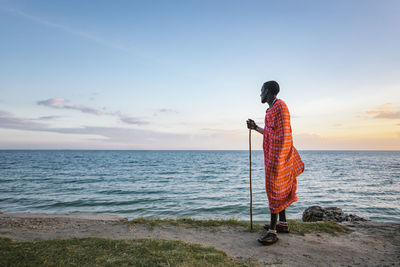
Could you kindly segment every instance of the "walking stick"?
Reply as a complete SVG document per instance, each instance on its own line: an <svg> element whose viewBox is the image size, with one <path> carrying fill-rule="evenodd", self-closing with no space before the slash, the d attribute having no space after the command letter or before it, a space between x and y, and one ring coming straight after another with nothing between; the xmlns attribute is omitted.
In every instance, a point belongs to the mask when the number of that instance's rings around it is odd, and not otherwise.
<svg viewBox="0 0 400 267"><path fill-rule="evenodd" d="M250 186L250 218L251 230L253 230L252 212L252 188L251 171L251 129L249 129L249 168Z"/></svg>

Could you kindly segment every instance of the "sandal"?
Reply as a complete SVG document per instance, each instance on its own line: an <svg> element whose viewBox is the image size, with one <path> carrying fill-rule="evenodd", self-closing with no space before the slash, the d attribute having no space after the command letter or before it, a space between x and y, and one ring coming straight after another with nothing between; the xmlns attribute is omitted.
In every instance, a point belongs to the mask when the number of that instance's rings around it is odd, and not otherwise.
<svg viewBox="0 0 400 267"><path fill-rule="evenodd" d="M257 241L263 245L271 245L275 243L279 240L277 234L272 232L268 232L264 237L258 239Z"/></svg>
<svg viewBox="0 0 400 267"><path fill-rule="evenodd" d="M276 225L276 229L278 233L290 233L290 229L288 224L287 223L285 224L278 224ZM267 230L270 230L269 226L271 225L265 224L263 228Z"/></svg>

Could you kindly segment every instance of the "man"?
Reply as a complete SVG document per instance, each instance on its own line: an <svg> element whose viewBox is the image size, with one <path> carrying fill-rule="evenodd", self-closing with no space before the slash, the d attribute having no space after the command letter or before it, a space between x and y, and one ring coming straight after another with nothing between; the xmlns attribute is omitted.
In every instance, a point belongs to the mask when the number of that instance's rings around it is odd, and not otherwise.
<svg viewBox="0 0 400 267"><path fill-rule="evenodd" d="M279 85L276 81L269 81L263 84L261 91L261 103L268 103L269 107L266 111L264 128L258 127L254 121L250 119L247 120L247 127L256 131L263 135L263 144L265 171L265 182L271 216L270 226L266 225L263 227L268 230L267 235L257 240L264 245L270 245L276 243L278 240L277 232L282 233L288 233L290 230L286 220L285 210L289 205L298 200L296 195L297 183L296 177L304 171L304 164L293 144L289 110L284 102L276 97L280 90ZM279 223L277 224L278 212L279 214Z"/></svg>

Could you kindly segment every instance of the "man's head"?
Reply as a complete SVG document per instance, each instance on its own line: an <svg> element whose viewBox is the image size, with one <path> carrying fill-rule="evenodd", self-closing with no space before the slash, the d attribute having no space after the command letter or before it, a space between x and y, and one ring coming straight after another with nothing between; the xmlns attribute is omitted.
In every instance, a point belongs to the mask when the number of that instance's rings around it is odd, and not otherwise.
<svg viewBox="0 0 400 267"><path fill-rule="evenodd" d="M269 81L264 83L261 89L261 102L263 103L267 103L271 105L273 100L275 99L280 90L279 84L275 81Z"/></svg>

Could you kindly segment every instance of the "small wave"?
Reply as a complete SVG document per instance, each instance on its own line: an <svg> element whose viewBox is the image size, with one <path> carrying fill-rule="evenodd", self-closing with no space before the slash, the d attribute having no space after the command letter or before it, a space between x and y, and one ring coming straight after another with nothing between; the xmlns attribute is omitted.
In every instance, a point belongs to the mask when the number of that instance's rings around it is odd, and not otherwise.
<svg viewBox="0 0 400 267"><path fill-rule="evenodd" d="M181 173L177 171L162 171L155 174L164 175L173 175Z"/></svg>
<svg viewBox="0 0 400 267"><path fill-rule="evenodd" d="M113 206L125 206L132 205L149 203L154 201L155 200L147 199L142 199L138 200L118 201L109 201L87 200L81 200L62 202L57 202L52 204L40 205L34 207L37 208L41 208L48 209L64 207L97 207L102 206L106 207Z"/></svg>

